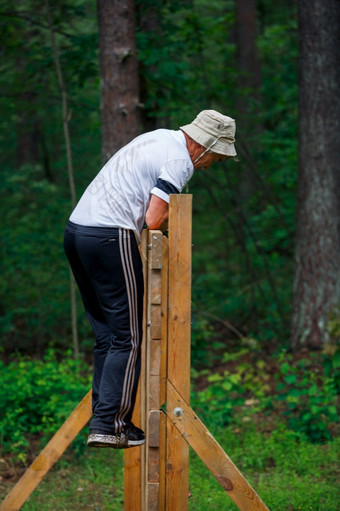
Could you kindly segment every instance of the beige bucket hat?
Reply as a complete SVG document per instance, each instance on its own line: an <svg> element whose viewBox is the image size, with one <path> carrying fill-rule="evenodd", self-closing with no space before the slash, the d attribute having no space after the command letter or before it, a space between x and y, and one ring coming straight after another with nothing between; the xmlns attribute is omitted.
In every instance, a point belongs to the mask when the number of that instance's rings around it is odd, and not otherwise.
<svg viewBox="0 0 340 511"><path fill-rule="evenodd" d="M222 154L228 156L236 156L236 151L234 146L236 126L235 120L214 110L202 110L191 123L180 127L180 129L188 135L195 141L203 146L208 150L211 150L215 153Z"/></svg>

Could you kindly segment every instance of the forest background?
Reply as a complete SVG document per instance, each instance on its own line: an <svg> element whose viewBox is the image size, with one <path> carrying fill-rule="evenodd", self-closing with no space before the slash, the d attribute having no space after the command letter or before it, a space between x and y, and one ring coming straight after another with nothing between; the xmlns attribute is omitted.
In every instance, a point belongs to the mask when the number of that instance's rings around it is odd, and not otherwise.
<svg viewBox="0 0 340 511"><path fill-rule="evenodd" d="M111 154L138 133L161 127L175 129L191 121L201 109L214 108L236 119L238 158L194 174L185 192L193 193L192 355L193 398L196 408L217 436L226 430L243 439L234 449L241 465L263 490L272 509L336 509L339 496L334 483L337 473L334 455L338 441L338 393L340 385L339 242L339 147L326 148L325 140L339 140L339 109L338 89L339 81L339 9L335 0L305 2L256 0L176 1L98 2L99 22L95 3L84 0L47 2L28 0L7 3L0 11L1 55L1 132L1 239L0 324L3 386L0 392L4 493L49 434L54 432L89 387L93 338L79 298L71 280L63 248L63 230L75 202ZM283 446L303 446L300 462L284 465L290 475L290 495L284 495L274 486L275 472L283 474L283 454L278 455L276 440ZM105 47L117 48L115 35L127 9L134 30L122 34L115 70L105 60ZM110 99L105 98L105 79L110 73L127 86ZM255 446L254 457L244 457L246 439ZM105 125L107 110L112 113L111 134ZM136 62L127 78L122 76L129 61ZM314 482L318 477L325 482L316 493ZM119 479L113 492L119 503ZM124 118L123 129L118 128L117 118ZM313 146L321 149L316 156L309 149ZM313 452L314 464L306 468ZM110 504L102 503L101 509L111 509ZM75 453L84 452L76 443ZM264 451L263 442L273 447ZM259 472L268 474L262 481Z"/></svg>

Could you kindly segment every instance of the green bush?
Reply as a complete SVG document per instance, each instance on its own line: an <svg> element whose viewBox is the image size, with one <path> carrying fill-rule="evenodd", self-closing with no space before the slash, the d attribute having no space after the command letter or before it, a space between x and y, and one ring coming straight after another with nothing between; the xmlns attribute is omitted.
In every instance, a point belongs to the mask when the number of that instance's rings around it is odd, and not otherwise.
<svg viewBox="0 0 340 511"><path fill-rule="evenodd" d="M295 431L305 434L313 442L323 441L332 438L331 430L332 424L336 424L338 420L337 402L338 400L336 382L331 372L328 377L323 370L313 365L313 357L300 359L294 366L292 363L291 356L286 356L284 362L280 364L279 371L276 378L280 380L276 388L278 395L277 399L283 403L284 414L288 419L289 426Z"/></svg>
<svg viewBox="0 0 340 511"><path fill-rule="evenodd" d="M331 439L339 419L337 407L338 403L338 375L337 358L313 353L295 360L292 355L285 352L264 360L256 350L256 345L252 348L244 345L235 353L225 353L221 360L223 367L229 367L218 373L209 374L207 370L195 374L206 378L208 386L192 397L193 405L206 422L217 427L235 423L236 417L242 415L245 422L254 420L256 414L279 416L285 422L287 427L297 435L302 435L312 442L321 442Z"/></svg>
<svg viewBox="0 0 340 511"><path fill-rule="evenodd" d="M90 383L89 369L85 363L73 359L71 353L65 354L69 356L58 362L55 351L49 350L43 360L36 360L22 359L10 362L6 367L0 360L2 383L0 390L0 433L4 450L19 455L20 460L25 461L23 453L29 445L29 436L37 434L39 438L45 439L55 433L89 389Z"/></svg>

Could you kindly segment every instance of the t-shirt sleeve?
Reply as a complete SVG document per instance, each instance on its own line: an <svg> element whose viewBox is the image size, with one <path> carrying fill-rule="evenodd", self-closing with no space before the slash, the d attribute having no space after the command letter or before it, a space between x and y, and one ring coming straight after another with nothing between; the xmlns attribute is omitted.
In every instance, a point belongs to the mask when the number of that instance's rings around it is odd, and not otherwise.
<svg viewBox="0 0 340 511"><path fill-rule="evenodd" d="M186 160L172 160L167 162L161 167L161 171L157 181L154 187L151 191L152 194L157 196L167 202L169 202L169 195L172 194L180 193L185 185L192 176L194 170L193 165Z"/></svg>

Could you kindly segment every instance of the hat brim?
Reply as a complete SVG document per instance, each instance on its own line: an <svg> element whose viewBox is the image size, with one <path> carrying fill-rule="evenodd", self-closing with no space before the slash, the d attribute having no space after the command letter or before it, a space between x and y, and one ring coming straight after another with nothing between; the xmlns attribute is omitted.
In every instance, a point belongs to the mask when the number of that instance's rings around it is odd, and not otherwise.
<svg viewBox="0 0 340 511"><path fill-rule="evenodd" d="M211 141L207 142L207 133L197 126L190 124L179 127L183 131L196 142L206 148L210 146L216 139L214 136L211 136ZM223 155L232 157L237 155L234 144L232 142L228 142L227 140L220 139L213 145L212 152Z"/></svg>

